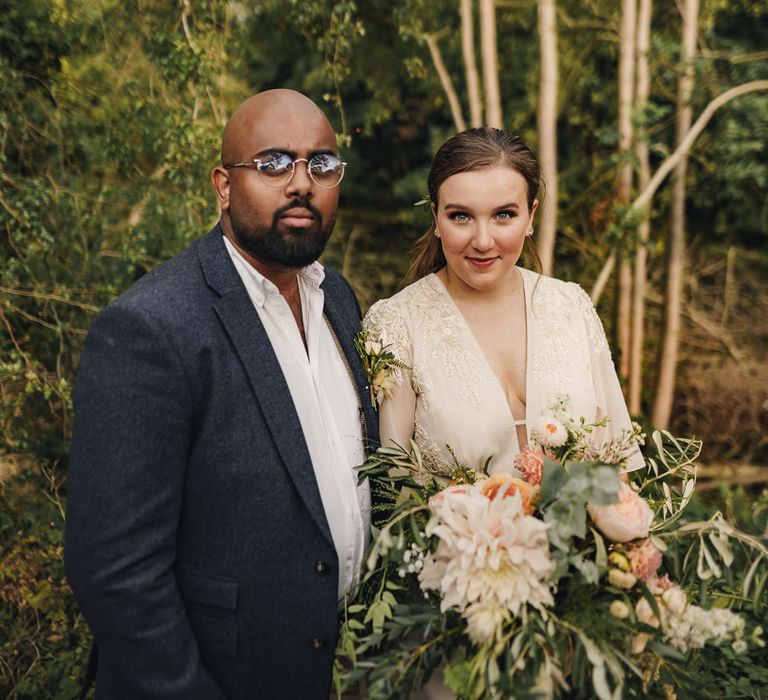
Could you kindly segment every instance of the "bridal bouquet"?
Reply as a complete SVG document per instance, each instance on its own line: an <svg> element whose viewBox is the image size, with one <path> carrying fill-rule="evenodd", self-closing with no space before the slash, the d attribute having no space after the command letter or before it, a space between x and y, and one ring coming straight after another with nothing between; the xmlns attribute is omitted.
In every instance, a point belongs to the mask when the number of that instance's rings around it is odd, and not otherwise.
<svg viewBox="0 0 768 700"><path fill-rule="evenodd" d="M736 531L719 515L706 522L680 523L695 486L695 464L701 443L657 432L652 438L658 455L641 472L622 473L626 457L644 439L638 427L602 444L596 438L608 418L592 423L570 416L567 399L557 400L532 428L532 441L515 460L520 476L471 468L456 462L448 484L426 476L418 446L377 450L360 469L360 475L389 496L393 506L387 522L375 534L366 562L367 572L355 597L345 605L334 671L337 692L363 681L369 698L411 698L432 675L460 698L677 697L674 690L691 678L703 649L739 654L762 644L762 630L725 606L753 594L755 609L763 608L768 551L761 540ZM712 584L734 562L735 548L750 563L745 575L722 591Z"/></svg>

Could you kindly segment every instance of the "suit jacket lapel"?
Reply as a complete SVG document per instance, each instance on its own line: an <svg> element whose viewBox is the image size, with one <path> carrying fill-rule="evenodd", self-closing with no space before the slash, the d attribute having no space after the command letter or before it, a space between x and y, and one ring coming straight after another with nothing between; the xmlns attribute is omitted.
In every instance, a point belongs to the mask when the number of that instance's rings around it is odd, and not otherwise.
<svg viewBox="0 0 768 700"><path fill-rule="evenodd" d="M349 313L344 313L339 306L338 297L337 282L327 277L321 286L325 294L324 303L324 312L333 327L354 377L366 424L369 442L365 449L375 449L378 445L378 418L371 404L368 380L354 346L353 339L360 329L360 319Z"/></svg>
<svg viewBox="0 0 768 700"><path fill-rule="evenodd" d="M258 314L221 240L222 232L219 225L200 242L199 256L205 277L210 286L221 295L214 305L214 309L229 336L246 372L250 384L275 444L296 487L311 515L329 542L333 542L300 422L281 368Z"/></svg>

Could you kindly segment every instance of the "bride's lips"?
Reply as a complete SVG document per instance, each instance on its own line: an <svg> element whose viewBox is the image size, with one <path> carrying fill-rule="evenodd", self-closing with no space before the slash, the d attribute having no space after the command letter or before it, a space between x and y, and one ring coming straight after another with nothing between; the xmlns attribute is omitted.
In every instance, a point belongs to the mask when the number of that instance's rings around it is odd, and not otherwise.
<svg viewBox="0 0 768 700"><path fill-rule="evenodd" d="M292 208L283 213L280 217L280 220L287 226L291 228L305 228L310 226L315 222L315 217L311 212L306 209L300 208Z"/></svg>
<svg viewBox="0 0 768 700"><path fill-rule="evenodd" d="M492 264L499 258L495 257L486 258L472 257L468 257L468 256L464 258L473 266L479 269L486 269L492 266Z"/></svg>

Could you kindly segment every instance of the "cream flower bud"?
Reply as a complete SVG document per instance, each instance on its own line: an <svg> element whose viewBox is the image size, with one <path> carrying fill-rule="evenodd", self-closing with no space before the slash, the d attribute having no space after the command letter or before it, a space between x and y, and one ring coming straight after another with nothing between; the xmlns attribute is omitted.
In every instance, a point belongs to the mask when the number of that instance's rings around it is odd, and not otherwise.
<svg viewBox="0 0 768 700"><path fill-rule="evenodd" d="M620 600L614 600L610 605L609 610L610 614L614 617L618 619L626 619L629 615L629 607L624 601Z"/></svg>
<svg viewBox="0 0 768 700"><path fill-rule="evenodd" d="M649 603L645 598L640 598L635 605L635 611L639 621L650 626L658 628L659 626L659 621Z"/></svg>
<svg viewBox="0 0 768 700"><path fill-rule="evenodd" d="M679 615L683 612L687 604L687 600L685 592L680 587L676 585L662 592L662 600L665 606L671 613Z"/></svg>
<svg viewBox="0 0 768 700"><path fill-rule="evenodd" d="M742 639L737 639L731 645L734 652L738 654L741 654L747 651L748 645L746 641Z"/></svg>
<svg viewBox="0 0 768 700"><path fill-rule="evenodd" d="M618 569L610 569L608 575L608 580L610 584L618 588L629 589L633 587L637 581L637 578L631 573L622 571Z"/></svg>
<svg viewBox="0 0 768 700"><path fill-rule="evenodd" d="M632 654L639 654L643 652L648 642L651 638L650 634L644 633L637 633L633 639L632 646Z"/></svg>
<svg viewBox="0 0 768 700"><path fill-rule="evenodd" d="M369 340L365 342L364 348L367 355L377 355L381 353L382 349L382 344L377 341Z"/></svg>
<svg viewBox="0 0 768 700"><path fill-rule="evenodd" d="M631 570L631 564L626 554L622 551L614 550L608 555L608 561L611 566L625 572Z"/></svg>

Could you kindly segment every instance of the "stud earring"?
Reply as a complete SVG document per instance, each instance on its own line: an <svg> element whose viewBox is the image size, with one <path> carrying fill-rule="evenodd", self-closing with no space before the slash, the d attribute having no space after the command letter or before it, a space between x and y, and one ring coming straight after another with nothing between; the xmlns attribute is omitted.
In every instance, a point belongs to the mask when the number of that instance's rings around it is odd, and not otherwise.
<svg viewBox="0 0 768 700"><path fill-rule="evenodd" d="M527 237L532 237L534 233L534 229L533 225L531 225L527 233Z"/></svg>
<svg viewBox="0 0 768 700"><path fill-rule="evenodd" d="M436 225L435 227L434 234L435 237L440 238L440 234L439 230Z"/></svg>

